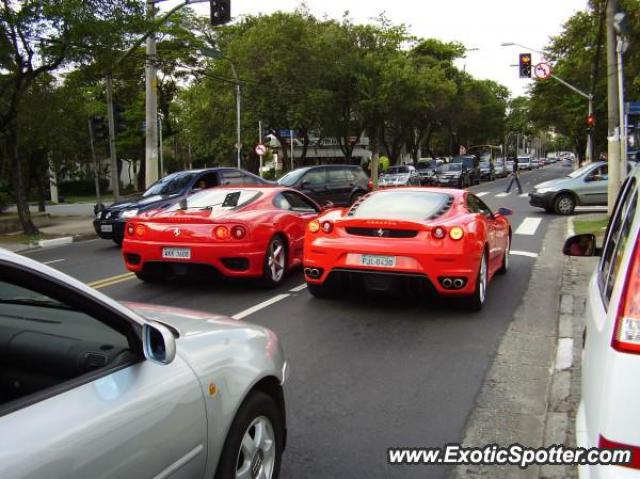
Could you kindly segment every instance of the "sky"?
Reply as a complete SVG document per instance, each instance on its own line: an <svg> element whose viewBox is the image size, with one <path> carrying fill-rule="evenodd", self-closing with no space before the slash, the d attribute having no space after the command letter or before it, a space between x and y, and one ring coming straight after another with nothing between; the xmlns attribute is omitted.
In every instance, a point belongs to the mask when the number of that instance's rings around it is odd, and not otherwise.
<svg viewBox="0 0 640 479"><path fill-rule="evenodd" d="M519 79L517 67L510 66L517 63L519 53L531 52L534 66L542 57L533 50L542 50L551 37L560 33L563 25L574 13L587 7L587 0L538 0L534 2L522 0L306 0L305 2L311 13L318 17L328 16L339 20L347 9L354 23L369 23L382 12L395 24L403 23L408 26L410 33L419 37L461 42L469 50L465 59L459 61L458 65L478 79L492 79L508 87L514 96L522 95L533 80ZM301 0L272 0L268 2L251 0L231 0L233 17L249 14L268 14L278 10L295 11L301 4ZM209 15L209 3L194 5L197 12ZM176 4L178 0L170 0L162 4L164 9ZM528 49L519 46L501 47L502 43L520 43Z"/></svg>

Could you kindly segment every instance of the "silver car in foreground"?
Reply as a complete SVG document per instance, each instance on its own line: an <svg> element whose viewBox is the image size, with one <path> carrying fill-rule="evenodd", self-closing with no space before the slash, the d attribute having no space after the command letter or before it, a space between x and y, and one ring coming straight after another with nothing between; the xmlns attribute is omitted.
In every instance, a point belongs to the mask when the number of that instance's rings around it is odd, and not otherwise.
<svg viewBox="0 0 640 479"><path fill-rule="evenodd" d="M267 329L201 312L138 304L122 305L76 280L39 263L0 249L0 476L4 479L173 478L277 478L286 435L283 385L287 374L286 362L276 336Z"/></svg>

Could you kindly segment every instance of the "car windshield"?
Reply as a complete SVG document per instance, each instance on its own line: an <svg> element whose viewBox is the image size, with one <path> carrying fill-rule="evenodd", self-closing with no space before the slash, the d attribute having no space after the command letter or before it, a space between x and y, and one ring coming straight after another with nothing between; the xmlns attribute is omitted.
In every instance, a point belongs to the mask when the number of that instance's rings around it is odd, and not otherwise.
<svg viewBox="0 0 640 479"><path fill-rule="evenodd" d="M435 169L437 166L437 160L428 160L426 161L422 161L418 162L417 169L420 171L430 169Z"/></svg>
<svg viewBox="0 0 640 479"><path fill-rule="evenodd" d="M402 174L407 174L410 172L408 166L391 166L393 167L389 167L385 174L391 175Z"/></svg>
<svg viewBox="0 0 640 479"><path fill-rule="evenodd" d="M462 164L460 163L450 163L448 164L444 164L437 168L438 173L462 171Z"/></svg>
<svg viewBox="0 0 640 479"><path fill-rule="evenodd" d="M229 210L246 205L256 200L261 192L254 190L218 188L220 189L209 189L201 191L190 196L170 208L169 211L174 211L182 209L209 209L214 211Z"/></svg>
<svg viewBox="0 0 640 479"><path fill-rule="evenodd" d="M360 218L389 219L422 221L432 216L443 209L450 199L450 195L442 193L394 190L392 191L384 191L378 192L369 196L352 211L351 217Z"/></svg>
<svg viewBox="0 0 640 479"><path fill-rule="evenodd" d="M195 175L194 173L189 173L181 172L169 175L156 182L143 193L143 197L149 197L159 195L167 196L170 195L179 194L186 189Z"/></svg>
<svg viewBox="0 0 640 479"><path fill-rule="evenodd" d="M518 163L530 163L530 158L519 158L517 159Z"/></svg>
<svg viewBox="0 0 640 479"><path fill-rule="evenodd" d="M301 168L288 173L278 180L278 184L284 186L292 186L296 184L300 179L309 169L307 168Z"/></svg>
<svg viewBox="0 0 640 479"><path fill-rule="evenodd" d="M483 161L478 165L482 168L490 168L490 163L487 161Z"/></svg>
<svg viewBox="0 0 640 479"><path fill-rule="evenodd" d="M577 178L581 176L587 172L588 171L594 168L594 164L590 164L581 167L566 176L573 178Z"/></svg>

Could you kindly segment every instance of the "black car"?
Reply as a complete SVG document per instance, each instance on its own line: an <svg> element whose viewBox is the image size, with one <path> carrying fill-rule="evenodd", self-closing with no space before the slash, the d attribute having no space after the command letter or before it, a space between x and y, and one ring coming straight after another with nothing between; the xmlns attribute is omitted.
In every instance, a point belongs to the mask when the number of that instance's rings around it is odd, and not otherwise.
<svg viewBox="0 0 640 479"><path fill-rule="evenodd" d="M199 190L218 186L248 184L246 185L274 184L251 173L237 168L225 167L218 167L205 169L184 171L173 173L161 179L148 188L144 193L128 197L107 207L97 204L95 210L96 216L93 222L94 228L100 238L113 240L116 244L121 244L124 237L124 231L127 220L136 216L140 213L152 209L162 209L172 206L191 193Z"/></svg>
<svg viewBox="0 0 640 479"><path fill-rule="evenodd" d="M438 186L457 188L464 188L471 185L471 179L469 171L460 163L448 163L440 166L437 170L434 184Z"/></svg>
<svg viewBox="0 0 640 479"><path fill-rule="evenodd" d="M288 173L277 181L279 185L297 189L308 196L322 206L329 202L337 206L349 206L357 199L370 191L369 178L362 168L356 165L323 165L298 168Z"/></svg>
<svg viewBox="0 0 640 479"><path fill-rule="evenodd" d="M496 174L495 176L495 171L494 164L489 161L481 161L479 164L480 172L480 176L481 180L486 180L491 181L495 180Z"/></svg>
<svg viewBox="0 0 640 479"><path fill-rule="evenodd" d="M421 185L430 185L435 183L436 170L440 166L445 162L443 160L435 159L430 159L426 160L419 160L416 167L420 181Z"/></svg>
<svg viewBox="0 0 640 479"><path fill-rule="evenodd" d="M457 156L452 159L451 163L459 163L463 165L463 169L467 171L472 185L480 184L481 180L480 161L478 157L474 155L467 155L463 156Z"/></svg>

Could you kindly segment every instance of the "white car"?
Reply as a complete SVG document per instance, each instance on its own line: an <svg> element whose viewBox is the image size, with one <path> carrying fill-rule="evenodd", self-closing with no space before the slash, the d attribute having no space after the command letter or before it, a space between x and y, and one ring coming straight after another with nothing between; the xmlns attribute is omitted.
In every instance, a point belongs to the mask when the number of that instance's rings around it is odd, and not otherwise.
<svg viewBox="0 0 640 479"><path fill-rule="evenodd" d="M586 448L600 447L604 448L621 447L632 449L633 461L629 466L581 466L579 472L582 479L595 479L612 478L623 479L640 478L640 415L638 408L640 401L640 289L640 171L636 168L626 180L619 195L611 218L602 249L596 248L594 235L585 234L569 238L565 244L565 254L576 256L602 256L590 282L585 319L586 325L582 372L582 396L576 420L577 445Z"/></svg>
<svg viewBox="0 0 640 479"><path fill-rule="evenodd" d="M527 170L532 170L533 168L531 157L525 157L527 156L523 157L519 157L517 158L518 166L518 170L522 171Z"/></svg>

